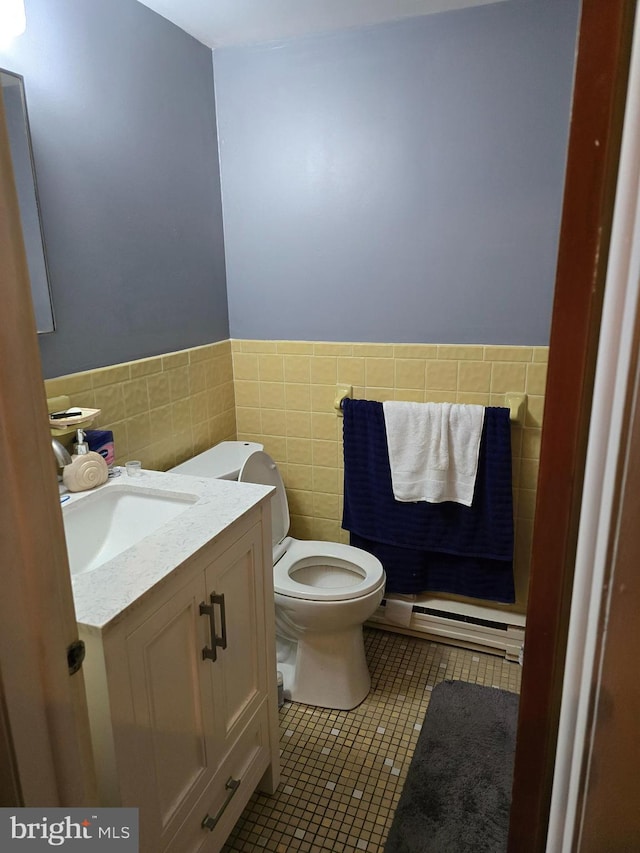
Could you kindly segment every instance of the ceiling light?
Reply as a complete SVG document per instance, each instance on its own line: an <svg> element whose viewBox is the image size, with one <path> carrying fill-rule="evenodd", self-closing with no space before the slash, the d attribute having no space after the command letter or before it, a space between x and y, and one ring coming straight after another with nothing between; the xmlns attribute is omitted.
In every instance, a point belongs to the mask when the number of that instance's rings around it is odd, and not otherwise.
<svg viewBox="0 0 640 853"><path fill-rule="evenodd" d="M26 25L26 20L24 4L24 0L0 0L0 44L4 47L8 47L13 39L20 35L25 31Z"/></svg>

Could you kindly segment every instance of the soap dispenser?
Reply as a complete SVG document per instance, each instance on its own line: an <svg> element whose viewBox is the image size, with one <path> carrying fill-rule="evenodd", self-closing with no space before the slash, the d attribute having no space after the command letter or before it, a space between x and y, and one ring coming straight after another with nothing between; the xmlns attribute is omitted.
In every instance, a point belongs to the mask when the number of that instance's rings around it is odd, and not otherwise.
<svg viewBox="0 0 640 853"><path fill-rule="evenodd" d="M108 478L108 465L102 456L94 451L90 451L86 442L83 429L77 429L75 451L71 458L71 463L63 468L62 477L64 485L72 492L85 491L96 487L104 483Z"/></svg>
<svg viewBox="0 0 640 853"><path fill-rule="evenodd" d="M76 434L76 440L74 444L74 453L72 457L73 459L76 456L88 455L89 449L83 429L77 429Z"/></svg>

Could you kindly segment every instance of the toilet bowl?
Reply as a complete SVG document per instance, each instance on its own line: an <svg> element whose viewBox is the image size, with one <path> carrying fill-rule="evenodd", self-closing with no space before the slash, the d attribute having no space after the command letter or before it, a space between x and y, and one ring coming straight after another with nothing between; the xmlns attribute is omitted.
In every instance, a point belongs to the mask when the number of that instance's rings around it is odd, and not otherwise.
<svg viewBox="0 0 640 853"><path fill-rule="evenodd" d="M274 461L256 443L224 442L172 469L173 472L201 476L215 476L216 470L226 473L229 480L236 469L238 481L275 486L272 505L273 578L274 582L278 668L283 675L285 693L295 702L348 711L361 703L370 690L370 677L365 655L362 626L378 607L383 597L385 577L382 565L376 557L360 549L339 543L313 540L297 540L288 535L290 517L284 484Z"/></svg>

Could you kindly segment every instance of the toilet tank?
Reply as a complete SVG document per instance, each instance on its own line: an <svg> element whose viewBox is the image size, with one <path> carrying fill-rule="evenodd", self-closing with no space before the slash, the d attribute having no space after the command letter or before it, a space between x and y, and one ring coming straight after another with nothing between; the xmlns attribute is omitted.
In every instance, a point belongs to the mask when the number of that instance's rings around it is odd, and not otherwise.
<svg viewBox="0 0 640 853"><path fill-rule="evenodd" d="M238 441L224 441L170 469L169 472L184 475L231 480L237 480L241 468L246 458L255 451L263 450L263 445L259 443Z"/></svg>

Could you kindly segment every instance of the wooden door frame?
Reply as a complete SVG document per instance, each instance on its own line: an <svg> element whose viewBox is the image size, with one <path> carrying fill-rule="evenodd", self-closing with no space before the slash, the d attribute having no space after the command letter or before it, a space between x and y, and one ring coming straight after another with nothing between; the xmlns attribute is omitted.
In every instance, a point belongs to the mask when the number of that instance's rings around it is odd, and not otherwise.
<svg viewBox="0 0 640 853"><path fill-rule="evenodd" d="M2 99L0 92L0 291L3 300L0 315L0 465L3 493L0 502L0 562L3 586L0 604L0 790L3 806L82 806L96 803L83 672L69 676L66 649L78 637L45 397L27 267Z"/></svg>
<svg viewBox="0 0 640 853"><path fill-rule="evenodd" d="M640 684L635 676L635 659L628 652L640 645L638 620L640 579L634 570L640 550L640 529L637 524L640 489L638 385L640 323L640 20L636 20L617 188L590 427L570 621L547 848L547 853L571 849L631 849L640 836L638 761L640 756ZM591 789L585 806L585 779L591 775ZM592 754L599 768L594 777Z"/></svg>
<svg viewBox="0 0 640 853"><path fill-rule="evenodd" d="M640 314L636 303L635 325L624 405L625 416L619 446L620 458L610 460L616 473L616 499L607 538L608 552L601 575L595 579L593 595L599 611L593 621L596 650L592 664L584 674L582 696L586 721L584 730L577 726L579 771L575 773L576 803L570 814L573 848L584 853L599 853L604 850L636 850L640 836L640 812L638 808L640 785L638 766L640 755L640 682L637 676L637 659L635 653L640 646L640 580L638 576L640 553L640 381L638 358L640 343Z"/></svg>
<svg viewBox="0 0 640 853"><path fill-rule="evenodd" d="M583 479L596 358L616 182L636 0L583 0L579 31L569 145L552 322L532 554L522 687L520 702L508 853L540 853L545 849L553 779Z"/></svg>

